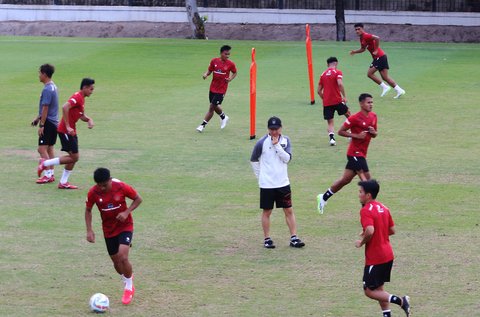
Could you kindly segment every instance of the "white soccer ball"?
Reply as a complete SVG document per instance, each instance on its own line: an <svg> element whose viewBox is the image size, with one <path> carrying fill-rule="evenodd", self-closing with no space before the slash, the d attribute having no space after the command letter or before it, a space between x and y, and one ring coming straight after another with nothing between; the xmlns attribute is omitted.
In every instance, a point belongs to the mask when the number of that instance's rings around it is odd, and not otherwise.
<svg viewBox="0 0 480 317"><path fill-rule="evenodd" d="M91 310L97 313L103 313L107 311L109 307L109 298L105 295L101 293L97 293L93 295L92 295L89 302Z"/></svg>

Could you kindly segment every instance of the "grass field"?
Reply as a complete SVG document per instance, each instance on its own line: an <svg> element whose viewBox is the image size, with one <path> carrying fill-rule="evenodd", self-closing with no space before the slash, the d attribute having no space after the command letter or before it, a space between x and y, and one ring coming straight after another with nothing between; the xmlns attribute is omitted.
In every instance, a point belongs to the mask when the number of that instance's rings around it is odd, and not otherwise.
<svg viewBox="0 0 480 317"><path fill-rule="evenodd" d="M89 316L88 299L95 291L110 296L112 316L382 316L377 304L362 294L363 250L354 249L354 241L361 229L356 184L349 185L331 199L323 216L316 213L315 197L341 175L345 164L346 139L339 139L336 147L329 146L319 100L310 106L304 42L229 41L239 71L225 98L224 109L231 119L223 131L216 116L201 135L195 131L207 109L210 78L204 82L200 77L225 41L0 37L1 133L0 159L2 188L0 222L1 316ZM349 57L349 50L358 47L358 43L315 42L313 46L315 81L323 70L327 56L338 56L351 109L358 110L356 99L361 92L372 92L379 121L379 137L372 141L368 157L372 173L382 184L379 200L390 207L398 230L392 241L396 257L392 280L385 288L396 294L410 294L414 316L478 316L480 233L478 210L480 177L478 163L480 134L477 123L480 116L480 45L472 44L382 43L389 57L392 76L408 93L397 101L392 93L380 99L380 90L365 75L371 58L366 54ZM38 67L48 61L58 68L53 78L59 88L61 105L78 87L83 76L96 78L96 92L86 100L86 112L97 124L91 131L81 121L79 131L81 158L69 180L82 188L77 191L59 191L55 184L35 185L37 131L28 124L36 114L42 85L37 78ZM257 139L266 132L266 121L272 114L280 117L293 144L293 158L289 168L299 235L308 245L299 250L288 247L288 232L281 210L274 211L271 236L277 242L277 250L263 249L257 184L248 162L255 141L249 140L249 71L251 47L257 50L258 78ZM131 258L136 276L136 296L131 306L123 307L120 302L122 285L112 266L102 239L98 213L95 208L94 223L98 243L90 244L85 240L84 201L95 167L109 167L114 176L135 186L145 201L134 213L136 227ZM404 316L399 307L392 307L393 316ZM64 168L56 168L57 179ZM343 121L337 118L336 129Z"/></svg>

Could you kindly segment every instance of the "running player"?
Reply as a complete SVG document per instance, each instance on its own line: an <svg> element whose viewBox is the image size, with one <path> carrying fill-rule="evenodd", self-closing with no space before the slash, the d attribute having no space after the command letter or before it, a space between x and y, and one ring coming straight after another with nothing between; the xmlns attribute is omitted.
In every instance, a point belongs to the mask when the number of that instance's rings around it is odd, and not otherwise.
<svg viewBox="0 0 480 317"><path fill-rule="evenodd" d="M222 110L221 106L229 84L237 75L237 70L234 62L229 60L231 47L227 45L225 45L220 48L220 58L213 58L210 63L208 69L203 75L203 79L206 79L209 75L213 73L213 78L210 86L209 95L210 105L202 123L195 129L199 132L203 132L206 126L215 113L219 114L221 121L220 129L224 129L227 124L229 118Z"/></svg>
<svg viewBox="0 0 480 317"><path fill-rule="evenodd" d="M382 88L381 98L393 87L397 93L395 97L395 100L406 93L389 75L388 72L389 68L387 56L384 51L380 47L380 39L378 36L365 32L363 23L358 23L354 25L356 34L359 36L360 40L361 48L357 50L350 51L350 55L362 53L367 49L371 53L373 60L366 75ZM375 75L377 70L380 72L381 78L389 84L387 85Z"/></svg>

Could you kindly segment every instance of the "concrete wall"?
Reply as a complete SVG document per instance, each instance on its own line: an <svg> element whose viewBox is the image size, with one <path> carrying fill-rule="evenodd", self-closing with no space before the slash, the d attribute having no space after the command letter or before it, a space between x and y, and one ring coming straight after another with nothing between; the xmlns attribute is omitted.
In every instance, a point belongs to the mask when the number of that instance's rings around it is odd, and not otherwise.
<svg viewBox="0 0 480 317"><path fill-rule="evenodd" d="M108 22L131 21L162 22L188 22L185 8L179 7L132 7L110 6L59 6L53 5L39 6L17 5L0 5L0 21L93 21ZM241 23L264 24L301 24L308 23L313 24L320 23L335 24L335 12L331 10L307 10L247 9L204 8L199 7L200 16L206 16L209 23ZM480 13L448 13L426 12L414 12L400 11L396 12L376 11L346 11L346 23L354 23L358 22L382 24L442 25L469 26L480 26Z"/></svg>

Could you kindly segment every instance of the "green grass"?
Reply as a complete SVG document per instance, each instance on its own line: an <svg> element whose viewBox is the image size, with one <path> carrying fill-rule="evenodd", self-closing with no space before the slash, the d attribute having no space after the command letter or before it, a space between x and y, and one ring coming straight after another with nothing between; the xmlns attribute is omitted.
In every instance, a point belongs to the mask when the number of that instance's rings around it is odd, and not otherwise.
<svg viewBox="0 0 480 317"><path fill-rule="evenodd" d="M202 135L194 131L207 109L209 80L203 81L200 77L225 41L0 37L2 68L0 83L2 87L0 165L2 169L2 210L0 214L0 266L2 274L0 293L1 316L89 316L88 299L95 291L107 294L111 301L110 316L380 316L379 306L362 294L363 251L353 248L359 230L357 186L351 183L330 200L324 215L315 214L315 197L343 173L347 140L339 139L337 147L330 148L319 101L310 107L304 42L229 41L239 71L225 98L224 109L232 120L223 132L215 116ZM478 188L480 184L478 119L480 115L480 45L468 44L382 43L389 57L392 77L408 92L401 100L393 100L393 91L385 98L377 97L381 90L365 77L370 58L367 54L350 57L347 52L359 43L314 42L313 49L316 82L328 56L339 57L351 109L358 110L356 98L361 92L372 92L379 121L379 137L372 141L368 157L372 175L382 183L379 200L390 207L398 230L391 240L397 257L391 282L385 288L396 294L410 294L415 316L473 316L478 314L478 273L479 251ZM55 185L35 185L37 131L28 125L35 115L42 86L37 77L38 66L48 61L58 68L53 78L59 88L61 104L77 89L83 76L96 78L96 92L86 100L86 112L97 124L92 131L80 122L80 159L70 179L81 191L58 191ZM308 244L301 250L288 248L288 232L281 210L274 211L271 234L278 246L275 250L263 250L257 182L248 162L255 141L249 141L249 69L251 48L256 47L258 68L257 137L265 134L267 117L277 114L284 121L284 133L293 141L293 159L289 168L299 235ZM86 190L93 184L92 171L101 165L110 168L114 176L134 185L145 201L134 214L136 227L131 258L136 274L137 295L130 307L120 305L121 283L109 260L101 235L98 212L93 213L97 244L86 243L83 213ZM398 307L392 307L395 316L403 316ZM63 168L55 169L58 178ZM336 119L337 129L343 120Z"/></svg>

